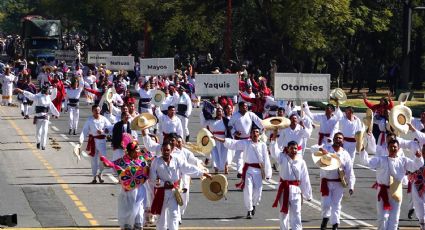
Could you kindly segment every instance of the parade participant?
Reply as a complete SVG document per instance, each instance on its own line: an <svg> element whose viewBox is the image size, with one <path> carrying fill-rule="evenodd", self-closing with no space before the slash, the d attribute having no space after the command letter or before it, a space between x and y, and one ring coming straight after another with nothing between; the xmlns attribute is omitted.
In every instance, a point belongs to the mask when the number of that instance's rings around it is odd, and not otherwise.
<svg viewBox="0 0 425 230"><path fill-rule="evenodd" d="M256 82L253 75L251 75L250 78L252 84L256 91L261 91L263 92L265 96L271 96L272 94L271 89L267 87L266 82L267 84L267 79L263 77L260 76L259 79L259 83Z"/></svg>
<svg viewBox="0 0 425 230"><path fill-rule="evenodd" d="M425 176L425 166L424 164L421 168L414 172L409 174L408 179L409 177L409 182L412 183L412 198L414 206L414 208L412 214L410 214L410 209L408 214L412 215L414 210L419 221L420 226L420 230L425 230L425 198L424 194L425 190L425 180L423 176L424 174ZM421 147L422 157L424 158L425 156L425 145ZM413 219L410 216L409 219Z"/></svg>
<svg viewBox="0 0 425 230"><path fill-rule="evenodd" d="M95 75L94 75L92 70L89 70L87 74L88 75L84 77L84 80L91 89L94 89L94 85L96 81L97 80ZM87 91L86 96L87 104L90 105L94 102L93 98L94 96L95 95Z"/></svg>
<svg viewBox="0 0 425 230"><path fill-rule="evenodd" d="M421 130L425 128L425 111L422 111L420 117L421 118L413 118L412 122L411 123L416 130Z"/></svg>
<svg viewBox="0 0 425 230"><path fill-rule="evenodd" d="M249 102L252 103L252 112L253 112L261 119L263 119L263 114L265 110L265 105L268 104L273 104L274 99L272 97L266 96L265 97L264 92L261 91L257 92L257 93L255 98L251 98L247 97L240 93L239 94L244 100Z"/></svg>
<svg viewBox="0 0 425 230"><path fill-rule="evenodd" d="M228 124L229 127L232 127L233 136L235 140L245 140L250 138L250 133L253 122L260 130L264 128L263 127L260 118L252 112L248 111L248 105L244 102L239 102L238 105L239 111L233 114ZM236 177L241 178L242 174L243 161L242 154L242 150L236 150L235 153L234 160L236 163L236 168L238 173Z"/></svg>
<svg viewBox="0 0 425 230"><path fill-rule="evenodd" d="M51 67L46 65L42 67L40 72L37 77L38 82L40 87L44 86L46 83L50 83L51 73Z"/></svg>
<svg viewBox="0 0 425 230"><path fill-rule="evenodd" d="M163 114L167 114L168 107L173 104L173 96L169 93L174 91L174 87L172 86L168 86L170 87L165 87L163 91L165 94L165 98L163 102L161 104L160 108Z"/></svg>
<svg viewBox="0 0 425 230"><path fill-rule="evenodd" d="M266 143L259 141L260 132L260 128L253 126L250 132L251 136L251 140L233 140L229 138L220 138L216 136L213 136L214 139L223 143L225 147L235 150L239 150L244 152L243 158L244 164L240 182L236 186L244 191L244 202L247 209L247 219L251 219L255 215L256 209L260 202L262 193L262 180L264 179L269 180L272 175L272 171Z"/></svg>
<svg viewBox="0 0 425 230"><path fill-rule="evenodd" d="M81 146L84 141L85 137L89 136L86 150L89 151L89 155L92 157L91 162L92 173L93 179L91 183L95 184L97 181L96 177L98 178L100 183L103 183L102 174L104 168L103 164L99 164L100 156L106 156L106 134L108 134L110 129L112 125L105 117L100 114L101 109L100 109L99 105L92 105L92 116L89 117L84 125L79 140Z"/></svg>
<svg viewBox="0 0 425 230"><path fill-rule="evenodd" d="M15 89L16 92L21 93L30 100L32 100L35 107L35 111L33 124L37 125L36 126L36 145L38 149L45 150L47 139L49 120L49 110L53 116L59 116L59 112L53 104L50 93L49 87L47 86L42 87L40 92L36 94L20 89Z"/></svg>
<svg viewBox="0 0 425 230"><path fill-rule="evenodd" d="M289 116L290 122L291 122L289 127L285 129L280 129L277 142L279 147L279 149L283 150L283 152L287 152L288 151L284 148L288 145L289 142L293 141L297 142L298 152L300 154L302 154L302 145L306 137L307 139L311 134L311 130L305 128L303 121L298 121L298 116L294 113Z"/></svg>
<svg viewBox="0 0 425 230"><path fill-rule="evenodd" d="M183 129L181 121L176 115L176 110L174 106L169 106L167 111L167 115L165 115L161 112L159 107L156 107L155 114L156 115L158 119L158 123L160 124L163 136L162 140L165 140L169 134L173 133L177 133L178 135L183 136Z"/></svg>
<svg viewBox="0 0 425 230"><path fill-rule="evenodd" d="M322 218L321 229L325 229L330 218L333 229L337 229L340 223L341 203L343 197L345 185L349 188L349 193L351 196L354 192L355 177L351 158L347 151L343 147L344 137L342 133L336 133L333 138L333 145L328 144L321 147L319 149L323 155L327 155L332 154L332 156L337 158L341 165L335 169L327 170L321 167L320 172L321 183L320 185L322 213ZM344 176L341 178L339 170L342 170ZM311 149L315 152L315 149Z"/></svg>
<svg viewBox="0 0 425 230"><path fill-rule="evenodd" d="M152 214L160 214L160 217L156 225L156 230L176 230L179 226L178 222L179 214L179 210L177 201L175 197L176 189L178 189L178 185L181 174L187 174L193 176L204 176L211 179L211 175L194 166L187 163L179 157L175 157L171 155L173 148L172 144L165 141L161 148L162 156L154 159L151 166L150 173L150 178L158 179L160 183L157 183L155 195L151 209Z"/></svg>
<svg viewBox="0 0 425 230"><path fill-rule="evenodd" d="M56 90L56 97L52 101L58 111L61 112L62 110L62 102L66 96L66 93L64 85L62 81L60 80L59 75L54 75L52 81L51 79L51 83Z"/></svg>
<svg viewBox="0 0 425 230"><path fill-rule="evenodd" d="M21 113L23 117L24 115L24 119L29 119L29 108L33 103L33 101L29 99L30 98L24 96L24 94L18 94L18 99L22 102L21 105ZM31 82L31 76L27 74L24 73L23 76L23 81L22 83L17 85L17 88L19 88L32 93L35 94L36 94L36 89L35 85Z"/></svg>
<svg viewBox="0 0 425 230"><path fill-rule="evenodd" d="M136 109L135 103L136 101L135 99L131 97L127 102L127 104L126 102L129 111L128 111L130 115L129 121L131 121L136 117L139 115L139 114Z"/></svg>
<svg viewBox="0 0 425 230"><path fill-rule="evenodd" d="M361 121L358 117L353 114L353 107L349 106L345 108L345 113L344 115L338 105L336 112L337 116L339 119L339 127L340 131L344 136L344 149L349 153L353 163L354 163L355 154L356 150L356 142L355 135L357 132L361 132L363 129L363 125Z"/></svg>
<svg viewBox="0 0 425 230"><path fill-rule="evenodd" d="M227 126L223 120L224 112L222 107L219 104L216 108L216 115L214 120L206 120L202 111L200 114L200 122L203 127L208 127L208 129L212 134L217 136L221 138L225 138L228 130ZM228 150L222 142L218 142L213 148L211 152L211 157L213 161L212 164L215 173L218 173L218 171L224 171L224 174L228 174Z"/></svg>
<svg viewBox="0 0 425 230"><path fill-rule="evenodd" d="M280 170L279 174L280 178L280 183L275 201L274 200L273 207L277 207L279 201L281 207L279 212L280 224L280 230L289 230L290 228L294 230L302 230L301 213L302 196L309 202L312 198L312 190L309 177L308 168L305 161L298 154L298 144L294 141L290 141L285 148L288 152L281 152L274 137L273 140L270 144L270 152L272 156L280 166Z"/></svg>
<svg viewBox="0 0 425 230"><path fill-rule="evenodd" d="M359 157L362 164L376 170L376 182L373 187L377 189L377 215L378 229L393 230L399 229L398 228L401 203L401 199L390 192L391 183L400 183L403 178L406 174L406 171L414 172L424 165L424 160L420 151L416 152L414 160L398 155L399 147L399 142L396 140L390 140L388 143L388 148L389 156L376 156L370 159L365 151L361 152Z"/></svg>
<svg viewBox="0 0 425 230"><path fill-rule="evenodd" d="M137 140L137 132L132 130L131 131L130 120L130 114L127 112L122 112L121 115L121 120L118 122L114 124L112 131L112 140L111 142L113 150L113 155L112 159L113 161L120 158L124 156L124 146L122 146L122 138L124 133L130 134L133 138L135 140Z"/></svg>
<svg viewBox="0 0 425 230"><path fill-rule="evenodd" d="M118 175L120 183L122 186L120 194L118 197L118 222L122 230L139 230L143 229L144 217L144 206L143 204L146 200L146 189L144 185L149 175L149 163L144 157L143 153L141 153L137 141L131 141L126 146L126 154L112 162L108 160L103 156L100 156L106 167L112 167ZM136 177L129 177L126 173L130 173Z"/></svg>
<svg viewBox="0 0 425 230"><path fill-rule="evenodd" d="M11 69L12 68L8 65L6 65L4 71L4 75L3 73L0 77L0 82L2 85L2 105L6 105L8 106L12 105L13 86L17 81L18 80L16 76L12 74Z"/></svg>
<svg viewBox="0 0 425 230"><path fill-rule="evenodd" d="M177 113L177 116L181 121L183 129L183 137L185 137L185 141L189 143L190 135L188 125L189 118L191 114L192 110L192 102L189 95L184 91L186 90L183 86L179 86L181 87L178 87L178 91L175 91L173 95L174 99L174 106L176 106L177 110L176 115Z"/></svg>
<svg viewBox="0 0 425 230"><path fill-rule="evenodd" d="M72 135L76 135L76 131L78 127L79 115L79 102L81 94L84 88L84 81L81 77L79 78L73 78L71 81L71 87L66 89L66 94L65 98L67 101L67 106L69 114L69 135L74 134Z"/></svg>
<svg viewBox="0 0 425 230"><path fill-rule="evenodd" d="M145 113L145 112L153 114L152 113L152 109L150 101L151 101L152 97L153 89L150 89L150 85L149 81L147 81L143 83L140 80L139 82L135 84L135 89L139 94L140 98L139 101L139 107L138 105L139 111L137 112L141 113ZM143 88L139 87L143 84Z"/></svg>
<svg viewBox="0 0 425 230"><path fill-rule="evenodd" d="M252 103L248 101L245 99L243 98L255 98L255 95L252 90L252 86L251 85L247 85L246 87L245 85L245 91L240 92L241 95L239 95L239 99L238 100L239 102L243 101L247 103L248 107L248 108L250 111L252 107ZM243 94L246 97L242 97Z"/></svg>
<svg viewBox="0 0 425 230"><path fill-rule="evenodd" d="M379 123L384 123L384 126L387 120L388 122L388 111L392 109L394 106L394 104L391 98L391 92L388 92L387 96L381 98L379 104L372 104L367 98L367 94L363 92L363 96L364 104L373 111L374 115L373 135L378 142L378 144L381 143L381 144L385 142L386 141L380 141L379 136L386 129L382 129L382 127L379 127ZM383 121L381 122L378 121Z"/></svg>
<svg viewBox="0 0 425 230"><path fill-rule="evenodd" d="M313 114L310 110L308 104L305 102L303 105L303 110L307 116L309 116L312 120L317 122L320 123L319 136L318 140L318 144L321 145L328 143L333 136L334 136L337 131L337 126L338 120L341 119L335 115L339 115L338 114L334 114L335 108L335 106L331 104L326 105L325 113L317 114Z"/></svg>

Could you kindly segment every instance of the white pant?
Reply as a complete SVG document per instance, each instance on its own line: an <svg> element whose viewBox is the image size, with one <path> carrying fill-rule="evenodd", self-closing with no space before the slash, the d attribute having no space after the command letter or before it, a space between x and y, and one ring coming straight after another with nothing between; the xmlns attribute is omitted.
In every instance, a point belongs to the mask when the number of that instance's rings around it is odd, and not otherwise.
<svg viewBox="0 0 425 230"><path fill-rule="evenodd" d="M330 218L331 223L332 225L341 223L340 222L341 202L343 196L344 190L344 189L341 184L341 182L328 182L329 194L328 196L322 196L321 199L322 217L325 218Z"/></svg>
<svg viewBox="0 0 425 230"><path fill-rule="evenodd" d="M113 152L112 162L113 161L114 161L118 159L123 157L124 155L124 150L120 148L121 149L115 149Z"/></svg>
<svg viewBox="0 0 425 230"><path fill-rule="evenodd" d="M401 203L399 203L393 199L392 199L391 195L388 189L388 195L390 204L392 208L391 210L387 211L388 210L383 210L383 200L377 202L377 212L378 230L397 230L398 228L399 219L400 213L400 207ZM378 188L377 191L377 197L379 192L380 188Z"/></svg>
<svg viewBox="0 0 425 230"><path fill-rule="evenodd" d="M158 221L156 227L157 230L177 230L179 225L178 220L180 213L179 215L179 210L177 202L171 189L166 189L168 190L165 190L164 200L162 210Z"/></svg>
<svg viewBox="0 0 425 230"><path fill-rule="evenodd" d="M99 174L102 174L104 167L103 163L100 162L100 156L105 156L106 154L106 139L95 139L95 147L96 151L95 156L92 157L91 161L92 175L93 177L96 176L98 171L99 171Z"/></svg>
<svg viewBox="0 0 425 230"><path fill-rule="evenodd" d="M77 107L70 106L68 107L69 115L69 125L70 129L72 129L76 130L78 126L79 114L79 108Z"/></svg>
<svg viewBox="0 0 425 230"><path fill-rule="evenodd" d="M353 165L354 164L356 148L356 142L352 142L344 141L343 146L343 147L349 154L352 160Z"/></svg>
<svg viewBox="0 0 425 230"><path fill-rule="evenodd" d="M238 173L242 173L243 165L244 164L243 157L243 152L240 150L235 150L235 152L233 160L236 164L236 169Z"/></svg>
<svg viewBox="0 0 425 230"><path fill-rule="evenodd" d="M225 168L226 163L228 162L228 150L229 149L225 148L224 143L218 142L216 142L216 146L212 149L211 153L212 163L213 168L217 168L218 170L223 171Z"/></svg>
<svg viewBox="0 0 425 230"><path fill-rule="evenodd" d="M258 206L261 199L262 191L262 179L261 170L257 168L255 168L249 167L246 174L245 182L245 186L243 190L244 196L244 201L246 209L249 211L253 210L253 206Z"/></svg>
<svg viewBox="0 0 425 230"><path fill-rule="evenodd" d="M49 120L47 119L37 119L36 124L36 143L40 143L41 147L45 147L46 145L47 140L48 128Z"/></svg>
<svg viewBox="0 0 425 230"><path fill-rule="evenodd" d="M25 103L26 104L22 103L21 102L20 108L23 113L24 113L24 117L25 116L29 114L29 110L30 106L29 105Z"/></svg>
<svg viewBox="0 0 425 230"><path fill-rule="evenodd" d="M183 138L182 136L183 140L185 140L185 137L191 134L189 134L188 123L188 118L180 115L177 115L178 117L181 121L183 130L183 136L184 134Z"/></svg>
<svg viewBox="0 0 425 230"><path fill-rule="evenodd" d="M425 201L424 194L421 198L421 195L420 197L416 189L415 185L412 185L412 190L411 195L412 193L412 198L415 210L415 213L419 221L419 223L423 225L425 222Z"/></svg>
<svg viewBox="0 0 425 230"><path fill-rule="evenodd" d="M144 206L142 204L146 198L146 191L144 185L140 185L138 188L127 192L122 189L118 198L118 221L121 228L124 228L125 225L133 226L134 224L138 224L143 227L144 210Z"/></svg>
<svg viewBox="0 0 425 230"><path fill-rule="evenodd" d="M180 185L180 188L186 188L188 192L180 194L182 195L183 202L183 206L180 207L180 219L178 220L182 220L181 219L184 214L188 204L189 200L190 185L191 177L187 175L183 175L182 178Z"/></svg>
<svg viewBox="0 0 425 230"><path fill-rule="evenodd" d="M283 195L281 196L279 201L280 205L279 211L280 227L281 230L289 230L290 228L293 230L300 230L302 229L301 216L301 194L299 193L297 194L289 194L288 214L286 214L282 212L280 212L283 201Z"/></svg>

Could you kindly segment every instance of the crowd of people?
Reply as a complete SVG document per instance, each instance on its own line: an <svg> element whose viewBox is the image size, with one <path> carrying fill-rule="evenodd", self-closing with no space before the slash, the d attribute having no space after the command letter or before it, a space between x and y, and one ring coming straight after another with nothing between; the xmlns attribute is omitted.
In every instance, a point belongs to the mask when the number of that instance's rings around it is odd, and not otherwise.
<svg viewBox="0 0 425 230"><path fill-rule="evenodd" d="M307 102L297 105L294 101L276 100L267 83L268 77L247 72L247 65L238 69L240 93L232 97L220 96L201 99L195 92L196 71L189 67L170 76L140 76L132 83L126 71L113 72L104 66L83 65L79 63L69 66L62 62L40 64L37 82L33 84L28 70L5 66L5 72L0 77L2 85L2 105L13 105L13 92L17 94L22 116L26 120L33 114L33 122L36 126L36 147L45 151L48 132L49 121L67 113L69 117L69 135L79 135L80 145L87 141L86 150L91 160L92 176L91 184L104 183L102 176L105 167L113 168L119 178L122 189L118 201L118 218L121 229L139 229L156 221L156 229L178 229L189 201L190 177L204 177L208 180L214 179L205 167L210 164L214 172L229 175L229 167L232 162L236 165L237 177L241 180L236 186L242 190L248 219L252 219L261 200L262 190L262 180L270 180L274 169L279 171L279 186L273 208L279 205L280 229L302 229L301 203L303 199L312 200L312 192L307 164L304 159L308 139L314 131L316 124L320 125L317 142L311 147L314 163L320 168L322 217L321 229L326 229L329 221L332 229L338 229L340 223L341 203L346 187L350 195L354 194L356 181L353 165L356 155L361 163L376 170L377 206L378 229L397 229L400 213L401 200L397 200L390 188L395 183L409 182L413 213L417 215L421 229L425 229L423 182L425 146L425 112L406 124L415 137L414 141L402 139L388 116L395 107L390 94L374 106L364 94L364 103L372 110L367 119L361 119L355 115L352 107L347 107L342 111L339 100L327 105L323 113L312 113ZM215 143L205 161L198 159L188 145L191 136L188 125L195 107L202 107L200 123ZM91 106L92 115L85 122L82 129L78 128L81 97ZM108 160L107 140L111 141L113 156ZM403 149L415 153L411 158L404 154ZM179 190L182 201L178 199ZM220 74L219 68L214 73ZM152 102L159 97L156 104Z"/></svg>

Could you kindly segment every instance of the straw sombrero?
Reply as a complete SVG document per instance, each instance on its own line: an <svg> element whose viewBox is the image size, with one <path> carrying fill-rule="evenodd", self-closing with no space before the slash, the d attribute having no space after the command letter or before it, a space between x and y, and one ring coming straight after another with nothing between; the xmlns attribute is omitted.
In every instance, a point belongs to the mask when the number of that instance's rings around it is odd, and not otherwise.
<svg viewBox="0 0 425 230"><path fill-rule="evenodd" d="M334 170L339 168L341 164L340 160L335 156L337 155L332 156L331 154L325 154L321 151L318 151L312 154L312 156L313 162L320 168L324 170Z"/></svg>
<svg viewBox="0 0 425 230"><path fill-rule="evenodd" d="M288 118L282 117L272 117L265 119L261 122L265 130L274 130L283 129L289 127L290 123L290 121Z"/></svg>
<svg viewBox="0 0 425 230"><path fill-rule="evenodd" d="M406 134L409 130L409 126L407 124L411 122L412 118L412 113L411 109L403 105L395 105L391 110L389 114L389 122L390 126L400 133Z"/></svg>
<svg viewBox="0 0 425 230"><path fill-rule="evenodd" d="M54 68L52 66L46 65L42 67L44 71L47 71L49 68L50 72L53 72Z"/></svg>
<svg viewBox="0 0 425 230"><path fill-rule="evenodd" d="M363 122L365 125L368 132L372 132L373 130L373 112L372 110L368 108L366 111L366 114L364 118L363 117Z"/></svg>
<svg viewBox="0 0 425 230"><path fill-rule="evenodd" d="M113 98L113 96L116 92L114 87L110 88L109 87L105 94L105 100L109 103L111 103Z"/></svg>
<svg viewBox="0 0 425 230"><path fill-rule="evenodd" d="M152 98L150 102L155 105L157 106L161 106L162 102L165 100L165 96L166 97L164 92L160 90L155 90L152 95Z"/></svg>
<svg viewBox="0 0 425 230"><path fill-rule="evenodd" d="M80 144L76 144L74 147L73 152L74 156L77 157L78 162L80 159L81 161L81 146Z"/></svg>
<svg viewBox="0 0 425 230"><path fill-rule="evenodd" d="M401 203L402 199L403 192L402 191L402 185L401 181L395 180L394 179L391 175L390 178L390 186L389 191L391 195L392 198L399 203Z"/></svg>
<svg viewBox="0 0 425 230"><path fill-rule="evenodd" d="M398 97L398 102L401 104L403 104L407 102L409 98L410 94L410 92L406 92L404 93L400 93Z"/></svg>
<svg viewBox="0 0 425 230"><path fill-rule="evenodd" d="M341 104L344 104L346 102L347 98L347 97L343 89L339 88L337 88L333 89L330 93L330 99L333 100L338 101L340 105Z"/></svg>
<svg viewBox="0 0 425 230"><path fill-rule="evenodd" d="M364 146L363 142L364 138L365 131L363 129L362 131L358 131L356 132L354 137L356 141L356 151L359 152L361 151Z"/></svg>
<svg viewBox="0 0 425 230"><path fill-rule="evenodd" d="M207 199L213 201L217 201L223 198L227 194L228 188L228 183L227 179L224 175L220 174L212 175L212 179L204 178L201 183L202 188L202 192Z"/></svg>
<svg viewBox="0 0 425 230"><path fill-rule="evenodd" d="M157 123L157 120L155 116L149 113L143 113L139 115L132 120L130 126L131 130L143 130L147 128L149 128L153 126Z"/></svg>
<svg viewBox="0 0 425 230"><path fill-rule="evenodd" d="M197 135L197 144L202 153L206 154L210 154L213 148L216 144L215 145L215 140L211 137L213 136L211 132L208 129L204 128L200 130Z"/></svg>

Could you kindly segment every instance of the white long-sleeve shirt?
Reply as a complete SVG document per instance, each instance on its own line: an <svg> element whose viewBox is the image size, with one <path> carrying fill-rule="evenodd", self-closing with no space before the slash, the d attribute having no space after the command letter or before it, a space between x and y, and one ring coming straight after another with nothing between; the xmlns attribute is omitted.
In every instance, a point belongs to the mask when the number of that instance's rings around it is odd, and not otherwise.
<svg viewBox="0 0 425 230"><path fill-rule="evenodd" d="M402 180L406 173L406 171L414 172L424 165L423 157L414 157L413 160L403 156L398 156L393 158L386 156L382 156L369 158L367 153L365 151L361 151L359 157L361 164L365 165L373 169L376 169L376 181L380 184L389 185L390 181L390 176L393 176L396 181L402 181Z"/></svg>
<svg viewBox="0 0 425 230"><path fill-rule="evenodd" d="M231 118L228 125L232 127L232 134L233 134L237 131L241 132L240 138L249 138L252 124L253 121L260 129L263 129L263 126L261 122L261 119L255 114L252 112L248 111L243 115L239 112L234 113Z"/></svg>
<svg viewBox="0 0 425 230"><path fill-rule="evenodd" d="M108 133L112 134L112 129L113 127L110 121L105 117L101 115L100 114L98 119L96 119L92 116L88 118L84 125L79 139L81 144L87 136L91 135L93 136L104 135ZM102 134L98 134L97 132L98 130L102 131Z"/></svg>
<svg viewBox="0 0 425 230"><path fill-rule="evenodd" d="M272 141L270 144L270 152L272 157L281 165L279 175L282 180L297 180L301 182L299 188L294 188L289 192L302 193L304 198L308 200L312 199L312 190L310 181L309 177L308 168L305 161L301 156L297 155L294 160L290 158L287 154L281 152L279 149L276 141Z"/></svg>
<svg viewBox="0 0 425 230"><path fill-rule="evenodd" d="M311 133L311 131L307 129L302 127L301 125L297 124L295 128L295 129L290 128L290 127L283 129L282 128L279 132L278 145L280 149L282 149L287 146L287 144L291 141L296 141L298 145L298 146L302 146L305 140L303 139L309 137Z"/></svg>
<svg viewBox="0 0 425 230"><path fill-rule="evenodd" d="M162 131L167 134L172 133L176 133L182 137L183 137L183 130L182 126L181 121L177 116L175 116L172 118L171 119L168 115L164 115L159 108L158 106L155 111L155 113L161 126Z"/></svg>
<svg viewBox="0 0 425 230"><path fill-rule="evenodd" d="M79 99L81 95L81 93L84 89L84 80L80 78L79 85L79 87L75 89L71 88L67 88L66 91L66 98L69 99Z"/></svg>
<svg viewBox="0 0 425 230"><path fill-rule="evenodd" d="M187 110L185 112L185 116L188 117L191 115L192 111L192 102L190 96L185 92L184 91L181 95L177 92L175 92L173 96L173 103L176 108L177 111L178 109L178 105L180 104L185 105L187 106Z"/></svg>
<svg viewBox="0 0 425 230"><path fill-rule="evenodd" d="M312 114L308 106L308 105L304 107L304 111L307 116L308 116L314 121L318 122L320 125L319 133L330 134L329 138L332 139L334 135L337 131L338 129L337 125L340 118L336 115L338 114L332 114L329 119L327 118L326 114L322 113L322 114Z"/></svg>
<svg viewBox="0 0 425 230"><path fill-rule="evenodd" d="M411 123L414 128L419 131L420 131L425 128L424 122L423 124L420 119L421 118L413 118L412 122Z"/></svg>
<svg viewBox="0 0 425 230"><path fill-rule="evenodd" d="M343 114L343 113L339 107L337 107L336 112L336 116L339 120L339 131L343 133L344 137L354 138L356 132L364 130L363 129L363 125L361 121L357 116L353 115L352 120L349 120L345 114Z"/></svg>
<svg viewBox="0 0 425 230"><path fill-rule="evenodd" d="M200 122L202 127L208 127L208 128L210 132L218 137L223 138L225 137L225 133L223 134L219 134L216 132L226 132L226 128L222 119L218 120L214 119L215 120L206 120L204 117L203 112L201 112L200 115Z"/></svg>
<svg viewBox="0 0 425 230"><path fill-rule="evenodd" d="M25 97L26 97L30 100L32 100L34 104L33 103L34 109L36 106L40 106L49 108L49 110L54 116L58 116L60 115L58 110L56 108L52 102L51 96L50 95L42 94L43 93L34 94L30 92L26 91L23 92L23 93ZM40 112L42 113L36 113L33 115L38 116L46 116L49 114L45 112Z"/></svg>
<svg viewBox="0 0 425 230"><path fill-rule="evenodd" d="M356 180L353 168L353 164L350 156L349 153L342 148L337 152L333 149L332 145L324 145L322 148L329 152L327 153L332 153L336 154L339 158L341 162L341 166L340 166L344 171L346 180L350 189L354 189L354 185ZM320 178L334 179L338 179L339 177L338 169L332 170L326 170L320 169ZM316 152L318 149L316 149L312 148L312 152Z"/></svg>
<svg viewBox="0 0 425 230"><path fill-rule="evenodd" d="M255 163L259 163L263 164L264 168L265 176L267 178L271 178L272 174L271 164L268 153L266 144L263 142L254 142L251 140L234 140L229 138L225 138L224 144L226 148L233 150L240 150L244 152L243 157L244 162L250 164ZM252 170L261 170L256 168Z"/></svg>

